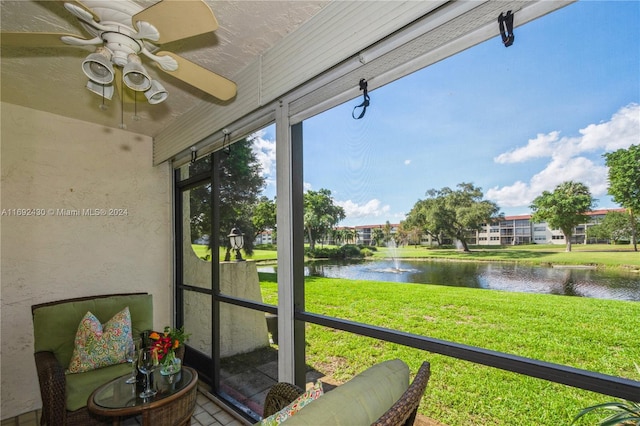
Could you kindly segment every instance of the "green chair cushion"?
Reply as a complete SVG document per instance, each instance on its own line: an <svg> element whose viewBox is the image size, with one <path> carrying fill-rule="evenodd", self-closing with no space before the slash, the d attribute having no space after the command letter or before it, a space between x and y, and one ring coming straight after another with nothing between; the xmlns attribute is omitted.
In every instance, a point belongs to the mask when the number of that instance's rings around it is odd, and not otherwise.
<svg viewBox="0 0 640 426"><path fill-rule="evenodd" d="M344 384L326 393L312 403L306 406L284 422L287 426L304 425L330 425L334 426L345 425L368 425L374 422L388 410L403 394L409 386L409 368L402 360L396 359L379 363L362 372Z"/></svg>
<svg viewBox="0 0 640 426"><path fill-rule="evenodd" d="M68 411L74 411L86 406L89 397L93 391L102 385L118 377L131 373L132 369L131 364L125 363L79 373L66 375L66 406Z"/></svg>
<svg viewBox="0 0 640 426"><path fill-rule="evenodd" d="M79 324L87 311L91 311L103 324L128 305L131 314L132 332L135 337L144 331L153 329L153 311L152 296L147 294L124 295L70 302L40 307L33 312L34 330L34 352L51 351L64 369L68 368L73 352L75 335Z"/></svg>

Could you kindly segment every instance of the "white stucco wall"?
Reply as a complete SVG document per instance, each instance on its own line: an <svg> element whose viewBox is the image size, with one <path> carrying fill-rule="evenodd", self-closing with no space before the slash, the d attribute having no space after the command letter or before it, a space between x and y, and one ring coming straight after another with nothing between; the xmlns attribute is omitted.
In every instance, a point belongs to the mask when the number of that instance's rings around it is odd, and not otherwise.
<svg viewBox="0 0 640 426"><path fill-rule="evenodd" d="M1 248L1 333L0 337L1 387L1 418L5 419L42 407L33 355L33 337L30 307L34 304L73 297L122 292L145 291L154 295L154 326L158 329L170 323L172 277L171 172L169 164L152 167L152 140L148 137L116 129L109 129L84 122L3 103L1 107L1 209L0 226ZM19 211L13 209L45 209L41 216L18 216ZM84 209L105 209L108 215L89 216ZM109 209L123 209L118 216L109 216ZM76 214L80 216L63 215L63 211Z"/></svg>

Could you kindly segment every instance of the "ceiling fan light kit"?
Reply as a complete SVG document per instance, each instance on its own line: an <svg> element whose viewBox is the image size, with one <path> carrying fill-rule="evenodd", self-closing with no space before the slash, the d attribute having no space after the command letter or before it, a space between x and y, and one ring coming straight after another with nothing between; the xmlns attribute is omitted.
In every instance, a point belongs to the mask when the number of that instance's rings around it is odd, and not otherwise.
<svg viewBox="0 0 640 426"><path fill-rule="evenodd" d="M129 88L135 91L140 91L144 92L151 88L151 78L146 70L142 65L140 58L134 54L129 54L127 63L123 69L123 81Z"/></svg>
<svg viewBox="0 0 640 426"><path fill-rule="evenodd" d="M111 61L112 56L109 50L104 47L98 47L95 52L88 55L82 63L82 70L90 79L99 84L109 84L113 82L114 76L114 70Z"/></svg>
<svg viewBox="0 0 640 426"><path fill-rule="evenodd" d="M162 102L167 99L168 93L164 87L156 80L151 80L151 86L148 90L144 92L145 96L150 104L157 104Z"/></svg>

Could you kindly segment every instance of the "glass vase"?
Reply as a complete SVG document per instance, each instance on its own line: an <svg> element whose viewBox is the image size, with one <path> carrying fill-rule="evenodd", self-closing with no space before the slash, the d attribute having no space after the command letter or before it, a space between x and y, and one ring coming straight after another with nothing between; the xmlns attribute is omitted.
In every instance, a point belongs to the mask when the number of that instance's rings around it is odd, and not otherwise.
<svg viewBox="0 0 640 426"><path fill-rule="evenodd" d="M167 354L161 365L160 371L161 375L171 375L175 374L179 372L181 368L181 361L179 358L175 357L175 353L172 351Z"/></svg>

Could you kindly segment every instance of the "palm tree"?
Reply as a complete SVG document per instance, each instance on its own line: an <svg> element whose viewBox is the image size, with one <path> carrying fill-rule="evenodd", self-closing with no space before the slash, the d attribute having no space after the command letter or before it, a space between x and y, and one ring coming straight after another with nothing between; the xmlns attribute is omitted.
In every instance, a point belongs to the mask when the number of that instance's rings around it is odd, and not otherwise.
<svg viewBox="0 0 640 426"><path fill-rule="evenodd" d="M381 228L374 228L372 232L372 242L377 246L381 245L383 242L385 237L384 232Z"/></svg>

